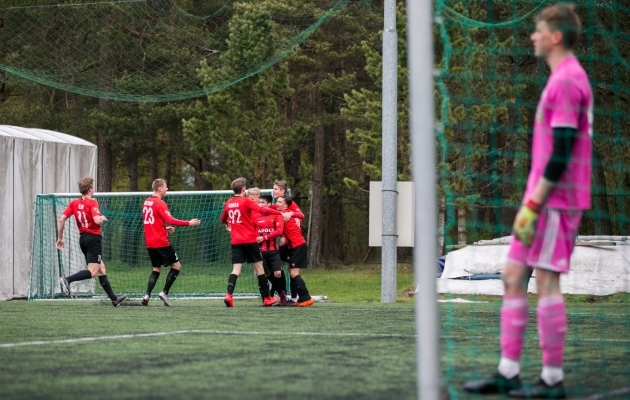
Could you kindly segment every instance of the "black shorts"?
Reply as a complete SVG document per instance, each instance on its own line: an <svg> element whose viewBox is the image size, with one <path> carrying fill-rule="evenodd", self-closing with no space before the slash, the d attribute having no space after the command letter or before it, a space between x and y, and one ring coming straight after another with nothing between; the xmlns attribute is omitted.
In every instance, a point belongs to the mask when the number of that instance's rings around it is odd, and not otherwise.
<svg viewBox="0 0 630 400"><path fill-rule="evenodd" d="M290 250L287 245L285 245L279 247L279 251L281 262L289 262L291 258L291 255Z"/></svg>
<svg viewBox="0 0 630 400"><path fill-rule="evenodd" d="M262 256L259 244L257 242L252 244L246 244L232 245L232 264L254 263L262 261Z"/></svg>
<svg viewBox="0 0 630 400"><path fill-rule="evenodd" d="M172 246L166 246L168 247L156 248L147 248L151 261L152 267L170 266L175 263L180 261L177 254Z"/></svg>
<svg viewBox="0 0 630 400"><path fill-rule="evenodd" d="M307 255L308 251L307 244L303 244L295 248L290 249L290 255L289 268L307 268Z"/></svg>
<svg viewBox="0 0 630 400"><path fill-rule="evenodd" d="M264 270L266 275L270 275L277 271L280 271L282 268L282 264L279 251L268 251L266 252L262 252L262 258Z"/></svg>
<svg viewBox="0 0 630 400"><path fill-rule="evenodd" d="M81 250L85 256L87 265L92 263L101 264L102 260L101 255L101 247L102 237L98 235L94 235L89 233L84 233L80 235L80 246Z"/></svg>

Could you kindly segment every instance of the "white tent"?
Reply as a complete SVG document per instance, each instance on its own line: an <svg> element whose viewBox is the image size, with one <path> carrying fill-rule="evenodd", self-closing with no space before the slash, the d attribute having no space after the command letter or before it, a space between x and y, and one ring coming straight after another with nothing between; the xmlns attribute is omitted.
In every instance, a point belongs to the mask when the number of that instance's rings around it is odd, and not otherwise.
<svg viewBox="0 0 630 400"><path fill-rule="evenodd" d="M28 294L34 215L33 205L37 194L78 192L77 181L86 175L96 178L97 168L97 147L91 143L76 137L53 131L0 125L0 181L2 185L0 196L0 279L0 300L26 297Z"/></svg>
<svg viewBox="0 0 630 400"><path fill-rule="evenodd" d="M621 292L630 292L630 242L627 237L579 237L571 258L571 272L561 275L561 291L566 294L579 294L608 295ZM441 277L436 280L438 293L503 295L503 284L500 279L470 280L474 275L498 274L503 270L509 248L510 237L488 240L449 253L446 258L445 268ZM535 293L537 288L533 277L529 283L528 292Z"/></svg>

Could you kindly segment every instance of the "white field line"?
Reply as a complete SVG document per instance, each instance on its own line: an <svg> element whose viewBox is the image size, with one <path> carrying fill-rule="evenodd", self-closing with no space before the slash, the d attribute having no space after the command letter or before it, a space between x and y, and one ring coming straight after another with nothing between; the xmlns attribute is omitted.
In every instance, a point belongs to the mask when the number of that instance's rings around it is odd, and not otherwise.
<svg viewBox="0 0 630 400"><path fill-rule="evenodd" d="M587 397L583 397L575 400L599 400L612 397L615 397L626 394L630 394L630 386L611 391L593 395Z"/></svg>
<svg viewBox="0 0 630 400"><path fill-rule="evenodd" d="M178 330L172 331L146 333L88 337L58 340L4 343L0 344L0 348L5 348L54 344L63 344L98 341L109 340L128 339L186 334L230 335L257 336L276 336L279 332L247 331L205 330ZM296 336L348 337L396 338L415 338L417 335L409 334L373 334L365 333L303 332L284 332L285 335ZM576 342L630 342L630 339L601 339L579 338L568 338L567 341ZM444 340L453 339L476 339L489 338L486 336L455 336L449 335L439 337Z"/></svg>

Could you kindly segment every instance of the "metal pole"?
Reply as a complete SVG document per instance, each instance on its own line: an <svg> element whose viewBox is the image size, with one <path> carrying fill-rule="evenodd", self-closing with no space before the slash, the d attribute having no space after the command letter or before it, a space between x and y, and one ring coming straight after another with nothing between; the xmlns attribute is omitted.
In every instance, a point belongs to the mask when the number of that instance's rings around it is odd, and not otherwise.
<svg viewBox="0 0 630 400"><path fill-rule="evenodd" d="M382 271L381 302L386 303L396 303L397 231L396 221L397 217L397 90L397 61L396 0L385 0L384 13L383 47L382 66L382 258Z"/></svg>
<svg viewBox="0 0 630 400"><path fill-rule="evenodd" d="M437 240L437 213L434 108L433 23L432 1L407 0L407 17L410 106L410 119L412 154L412 173L414 184L415 216L414 252L415 280L417 285L416 302L416 311L418 399L434 400L439 398L440 386L439 318L438 314L435 273Z"/></svg>

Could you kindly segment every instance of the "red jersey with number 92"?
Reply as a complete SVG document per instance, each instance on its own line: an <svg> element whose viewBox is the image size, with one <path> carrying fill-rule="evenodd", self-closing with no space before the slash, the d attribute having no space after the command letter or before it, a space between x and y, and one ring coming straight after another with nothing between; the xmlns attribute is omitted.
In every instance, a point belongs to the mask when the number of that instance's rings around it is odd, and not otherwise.
<svg viewBox="0 0 630 400"><path fill-rule="evenodd" d="M98 202L94 199L90 198L79 198L81 199L76 199L70 202L68 206L63 213L68 218L74 215L80 234L87 233L101 236L101 226L95 223L93 217L102 215L100 214Z"/></svg>

